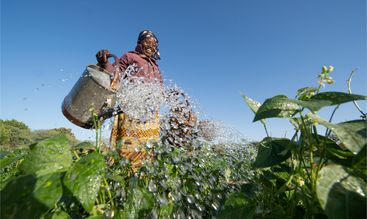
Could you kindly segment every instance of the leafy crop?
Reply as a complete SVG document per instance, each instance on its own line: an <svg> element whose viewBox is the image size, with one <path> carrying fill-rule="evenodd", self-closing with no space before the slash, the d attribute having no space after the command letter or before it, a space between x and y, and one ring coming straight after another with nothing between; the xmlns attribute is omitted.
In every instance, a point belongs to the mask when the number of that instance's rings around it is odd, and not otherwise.
<svg viewBox="0 0 367 219"><path fill-rule="evenodd" d="M335 124L331 122L333 115L341 104L359 100L367 100L366 96L340 92L319 92L326 81L329 85L334 82L329 74L334 68L324 66L319 76L319 87L307 87L298 90L295 100L282 95L275 96L266 100L262 105L248 97L244 96L246 102L255 114L254 121L261 121L266 128L265 119L277 117L288 119L295 128L295 132L292 139L267 137L260 142L256 159L253 165L258 170L257 179L262 191L256 199L258 203L259 217L266 217L270 215L283 218L289 217L296 218L328 217L333 218L366 218L366 195L367 191L366 152L367 141L366 130L366 114L360 110L362 119L353 120ZM336 106L328 122L316 115L322 107ZM318 129L320 125L327 129L325 135L321 135ZM350 77L348 81L348 87L350 92Z"/></svg>
<svg viewBox="0 0 367 219"><path fill-rule="evenodd" d="M139 169L133 169L129 161L119 155L118 152L101 144L101 123L95 120L96 134L96 145L86 142L73 146L65 135L60 135L37 142L26 149L0 152L1 188L1 218L173 218L366 218L367 173L366 150L367 145L366 126L366 116L355 101L366 100L367 96L351 94L348 80L349 92L319 92L325 83L334 83L329 74L334 69L324 67L319 76L319 86L299 89L294 100L281 94L268 99L262 104L244 95L246 102L255 114L254 121L260 121L264 126L267 136L260 142L246 142L228 145L218 144L214 145L204 141L195 140L190 148L175 147L168 144L147 144L144 149L148 156ZM295 128L295 132L292 138L277 138L269 136L265 120L275 117L288 119ZM332 123L332 117L340 105L348 102L354 102L361 114L361 118L336 124ZM321 109L329 106L336 106L329 120L322 119L316 113ZM325 134L320 134L320 125L326 129Z"/></svg>
<svg viewBox="0 0 367 219"><path fill-rule="evenodd" d="M1 192L1 216L5 218L51 218L55 217L68 218L92 218L96 217L115 218L161 218L212 217L218 215L228 215L228 209L222 209L225 204L229 207L228 200L243 200L243 197L232 197L233 192L240 191L241 185L245 185L251 182L253 173L250 169L251 165L251 144L246 148L242 145L232 146L229 150L219 145L214 149L202 142L196 144L197 148L188 150L167 145L156 145L145 148L152 157L144 162L142 167L134 172L128 160L120 157L116 151L100 148L99 153L92 144L84 143L72 148L64 135L60 135L39 142L32 146L28 154L21 158L21 162L18 169L18 174L8 181ZM4 159L3 166L12 165Z"/></svg>

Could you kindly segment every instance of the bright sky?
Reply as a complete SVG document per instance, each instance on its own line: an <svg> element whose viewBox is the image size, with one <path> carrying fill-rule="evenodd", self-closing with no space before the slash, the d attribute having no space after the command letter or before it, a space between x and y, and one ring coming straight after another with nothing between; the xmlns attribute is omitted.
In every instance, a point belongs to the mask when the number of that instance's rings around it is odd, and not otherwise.
<svg viewBox="0 0 367 219"><path fill-rule="evenodd" d="M161 58L159 64L165 79L172 80L185 90L197 103L201 111L209 118L222 121L229 126L234 127L250 139L259 140L265 137L265 133L260 122L252 123L253 114L243 101L241 92L262 103L267 98L280 94L294 97L298 88L309 86L317 86L317 76L323 65L333 65L335 69L331 76L337 81L334 85L325 87L324 91L329 90L347 91L346 81L352 69L359 68L352 81L352 91L357 94L367 95L366 64L366 0L310 0L306 1L284 0L213 0L203 1L193 0L177 1L167 0L145 1L131 1L65 0L61 1L41 0L1 0L1 119L16 119L24 122L32 129L46 129L60 127L71 128L79 139L94 139L94 132L79 128L68 121L61 113L61 103L88 64L94 64L96 51L106 48L120 57L125 52L134 49L139 32L144 29L151 29L159 37ZM289 136L293 133L282 119L269 119L268 124L269 131L273 137ZM349 104L340 108L335 115L335 122L358 118L358 111ZM328 119L329 111L320 114ZM366 103L360 103L366 110Z"/></svg>

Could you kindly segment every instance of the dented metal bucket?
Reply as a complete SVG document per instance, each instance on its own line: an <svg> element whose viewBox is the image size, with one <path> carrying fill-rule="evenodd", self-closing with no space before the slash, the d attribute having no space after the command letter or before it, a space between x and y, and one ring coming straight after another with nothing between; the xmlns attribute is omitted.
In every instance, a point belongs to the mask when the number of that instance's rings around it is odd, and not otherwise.
<svg viewBox="0 0 367 219"><path fill-rule="evenodd" d="M62 112L67 119L76 125L88 129L93 128L93 112L97 115L98 119L103 120L112 117L116 100L116 92L110 88L111 80L111 73L95 65L88 65L86 69L67 96L64 99L62 105Z"/></svg>

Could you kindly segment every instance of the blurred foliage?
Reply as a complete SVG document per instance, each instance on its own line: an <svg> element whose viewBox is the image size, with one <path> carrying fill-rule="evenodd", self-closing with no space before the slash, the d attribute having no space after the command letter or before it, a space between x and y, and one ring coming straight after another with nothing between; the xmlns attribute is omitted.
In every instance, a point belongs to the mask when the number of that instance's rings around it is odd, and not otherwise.
<svg viewBox="0 0 367 219"><path fill-rule="evenodd" d="M68 140L71 144L72 145L77 145L80 141L77 140L75 136L72 132L71 129L65 128L53 128L55 129L40 130L36 130L32 132L32 139L35 143L36 142L61 134L65 135Z"/></svg>
<svg viewBox="0 0 367 219"><path fill-rule="evenodd" d="M23 146L30 144L32 141L32 135L31 131L28 126L23 123L16 120L0 120L0 146L12 147Z"/></svg>
<svg viewBox="0 0 367 219"><path fill-rule="evenodd" d="M71 130L66 128L58 128L42 130L36 130L32 131L27 125L22 122L12 119L14 120L0 120L0 147L9 149L14 148L25 147L31 144L39 141L45 139L61 134L64 134L72 145L78 144L79 142L75 137Z"/></svg>
<svg viewBox="0 0 367 219"><path fill-rule="evenodd" d="M256 206L253 201L256 192L252 189L245 192L245 196L236 194L254 186L252 179L254 174L251 168L254 152L253 143L232 145L223 145L213 148L205 142L196 142L194 147L189 150L168 145L155 144L146 146L147 156L139 169L133 169L129 160L119 156L117 151L105 149L99 151L91 148L91 143L82 143L73 148L64 135L59 135L40 141L33 145L21 156L15 153L3 154L1 168L5 170L13 169L15 173L2 182L1 198L1 218L51 218L55 217L72 218L208 218L216 217L225 218L235 216L242 218L249 218L254 214ZM241 210L235 211L238 206Z"/></svg>

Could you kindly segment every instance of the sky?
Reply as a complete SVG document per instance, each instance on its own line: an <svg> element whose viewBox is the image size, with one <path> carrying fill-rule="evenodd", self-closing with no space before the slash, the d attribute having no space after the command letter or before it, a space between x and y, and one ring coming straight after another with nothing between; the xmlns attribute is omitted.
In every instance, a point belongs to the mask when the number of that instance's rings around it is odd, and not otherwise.
<svg viewBox="0 0 367 219"><path fill-rule="evenodd" d="M352 80L351 88L353 93L367 95L366 52L366 0L360 0L212 0L203 1L193 0L177 1L167 0L145 1L49 0L1 0L1 104L0 119L16 119L25 123L33 130L63 127L72 129L77 138L83 140L94 139L94 132L78 127L67 120L61 112L61 103L83 72L87 64L96 64L95 55L99 49L106 49L119 56L135 48L137 37L140 31L148 28L158 36L161 59L158 63L166 82L171 80L188 93L195 103L203 118L220 121L238 131L251 140L260 140L266 135L260 122L252 122L254 116L243 100L241 94L245 94L261 103L267 99L280 93L294 99L297 89L308 86L318 86L317 76L323 65L333 65L335 70L330 74L336 82L332 85L327 85L322 91L340 91L347 92L347 80L351 71L358 69ZM267 119L268 132L274 137L290 137L293 131L285 119ZM340 107L334 117L334 123L359 118L359 113L351 103ZM332 107L319 112L321 116L328 119ZM366 102L361 102L361 106L366 113Z"/></svg>

